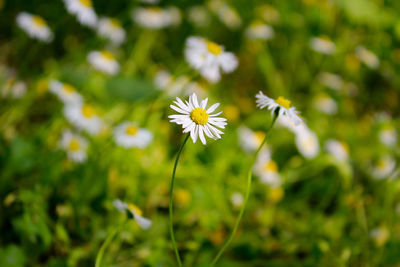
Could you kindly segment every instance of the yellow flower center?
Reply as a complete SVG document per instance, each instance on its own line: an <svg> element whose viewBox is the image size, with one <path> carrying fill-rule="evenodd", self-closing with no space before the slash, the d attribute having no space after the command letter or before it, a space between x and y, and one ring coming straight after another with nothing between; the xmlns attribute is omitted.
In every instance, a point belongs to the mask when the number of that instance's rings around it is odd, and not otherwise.
<svg viewBox="0 0 400 267"><path fill-rule="evenodd" d="M38 26L42 27L46 25L46 22L39 16L34 15L32 18L35 24Z"/></svg>
<svg viewBox="0 0 400 267"><path fill-rule="evenodd" d="M141 209L139 209L136 205L132 204L129 204L128 206L129 210L130 210L140 216L142 216L143 213Z"/></svg>
<svg viewBox="0 0 400 267"><path fill-rule="evenodd" d="M96 113L94 109L94 108L89 105L84 105L82 108L82 113L84 117L89 118L93 117Z"/></svg>
<svg viewBox="0 0 400 267"><path fill-rule="evenodd" d="M113 55L109 52L104 50L104 51L99 52L102 54L103 58L104 57L109 60L113 60L115 59Z"/></svg>
<svg viewBox="0 0 400 267"><path fill-rule="evenodd" d="M112 18L110 20L111 25L115 28L120 28L121 26L120 22L116 19Z"/></svg>
<svg viewBox="0 0 400 267"><path fill-rule="evenodd" d="M79 0L79 1L83 6L91 8L89 7L92 7L92 3L91 0Z"/></svg>
<svg viewBox="0 0 400 267"><path fill-rule="evenodd" d="M63 84L64 91L67 93L73 93L75 92L75 88L72 86L68 84Z"/></svg>
<svg viewBox="0 0 400 267"><path fill-rule="evenodd" d="M275 161L271 160L266 164L264 166L264 170L267 171L277 172L278 171L278 167Z"/></svg>
<svg viewBox="0 0 400 267"><path fill-rule="evenodd" d="M80 145L78 140L77 139L73 139L69 142L68 146L68 150L73 151L71 152L76 152L80 149Z"/></svg>
<svg viewBox="0 0 400 267"><path fill-rule="evenodd" d="M290 107L291 101L290 101L286 99L281 96L275 101L275 102L281 106L287 109L291 108Z"/></svg>
<svg viewBox="0 0 400 267"><path fill-rule="evenodd" d="M221 54L222 50L222 47L214 42L210 41L206 41L208 51L213 54L216 55L217 55Z"/></svg>
<svg viewBox="0 0 400 267"><path fill-rule="evenodd" d="M208 121L209 115L206 111L205 109L199 108L195 108L191 113L190 115L192 120L196 123L201 125L205 125Z"/></svg>
<svg viewBox="0 0 400 267"><path fill-rule="evenodd" d="M260 145L262 141L263 141L265 137L265 133L260 131L255 131L254 134L255 140L258 146L259 145Z"/></svg>
<svg viewBox="0 0 400 267"><path fill-rule="evenodd" d="M132 136L136 135L137 131L138 133L139 128L134 125L130 125L126 128L125 133Z"/></svg>

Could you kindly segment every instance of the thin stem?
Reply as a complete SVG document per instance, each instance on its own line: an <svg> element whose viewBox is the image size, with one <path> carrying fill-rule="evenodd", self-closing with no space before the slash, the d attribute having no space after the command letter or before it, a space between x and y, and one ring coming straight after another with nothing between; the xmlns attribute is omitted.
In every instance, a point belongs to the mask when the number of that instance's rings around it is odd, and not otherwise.
<svg viewBox="0 0 400 267"><path fill-rule="evenodd" d="M257 159L259 153L266 142L268 135L274 124L276 120L279 115L279 112L275 112L274 115L273 119L270 126L266 131L265 136L262 142L253 156L250 167L248 171L247 179L247 183L245 195L243 204L240 211L235 223L234 227L229 237L225 243L219 251L216 256L212 262L210 266L214 266L222 255L233 239L235 235L243 215L247 204L250 193L251 188L252 176L252 172L253 166L255 163Z"/></svg>
<svg viewBox="0 0 400 267"><path fill-rule="evenodd" d="M119 225L108 235L101 247L96 257L95 266L96 267L100 267L101 265L102 260L105 250L108 246L112 240L116 235L122 226L123 225Z"/></svg>
<svg viewBox="0 0 400 267"><path fill-rule="evenodd" d="M171 179L170 189L169 196L170 194L169 209L169 228L172 244L176 257L179 267L182 267L181 258L180 260L179 252L177 248L174 235L173 224L173 191L174 187L175 175L179 159L184 146L190 136L188 133L182 144L177 154L175 162Z"/></svg>

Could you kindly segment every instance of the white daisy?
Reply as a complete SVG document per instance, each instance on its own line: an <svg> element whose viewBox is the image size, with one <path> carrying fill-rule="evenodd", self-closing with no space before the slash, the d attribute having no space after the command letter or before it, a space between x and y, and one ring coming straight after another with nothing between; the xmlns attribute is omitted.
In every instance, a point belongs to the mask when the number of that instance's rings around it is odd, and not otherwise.
<svg viewBox="0 0 400 267"><path fill-rule="evenodd" d="M229 5L223 2L224 1L219 1L213 0L215 1L209 1L209 6L212 11L216 13L216 14L222 23L223 23L229 28L233 30L238 29L242 24L242 20L237 11Z"/></svg>
<svg viewBox="0 0 400 267"><path fill-rule="evenodd" d="M355 53L358 59L361 61L370 68L373 69L377 69L380 65L380 61L378 57L373 53L362 46L360 46L356 48Z"/></svg>
<svg viewBox="0 0 400 267"><path fill-rule="evenodd" d="M265 133L258 131L254 132L250 129L244 126L240 126L238 130L239 143L244 151L249 152L255 151L261 144L265 136Z"/></svg>
<svg viewBox="0 0 400 267"><path fill-rule="evenodd" d="M90 0L64 0L64 2L69 13L76 15L80 23L83 25L93 28L96 26L97 20L97 16L93 8L92 1Z"/></svg>
<svg viewBox="0 0 400 267"><path fill-rule="evenodd" d="M78 104L82 103L83 99L82 97L76 90L72 85L55 80L51 80L49 84L49 88L50 92L54 93L63 103L68 104Z"/></svg>
<svg viewBox="0 0 400 267"><path fill-rule="evenodd" d="M318 79L320 83L332 89L337 91L343 88L344 84L343 79L338 75L332 73L324 72L323 72L318 75Z"/></svg>
<svg viewBox="0 0 400 267"><path fill-rule="evenodd" d="M394 146L397 142L398 136L396 129L392 126L390 125L386 125L379 133L379 140L384 144L389 147L390 147Z"/></svg>
<svg viewBox="0 0 400 267"><path fill-rule="evenodd" d="M152 221L146 218L142 217L142 211L136 206L132 204L128 204L118 199L117 199L113 201L113 203L114 207L119 211L124 214L128 215L128 217L133 218L138 224L142 229L147 229L152 225Z"/></svg>
<svg viewBox="0 0 400 267"><path fill-rule="evenodd" d="M142 149L146 147L151 142L153 138L153 134L149 131L145 129L138 127L136 123L132 122L124 122L116 127L114 133L114 139L117 144L126 148L137 147Z"/></svg>
<svg viewBox="0 0 400 267"><path fill-rule="evenodd" d="M244 198L242 194L238 192L236 192L232 194L230 198L232 204L234 208L238 209L243 206Z"/></svg>
<svg viewBox="0 0 400 267"><path fill-rule="evenodd" d="M198 6L193 6L190 8L189 8L187 16L188 16L188 20L193 24L198 27L204 27L210 24L210 15L207 9L203 6L198 5L200 6Z"/></svg>
<svg viewBox="0 0 400 267"><path fill-rule="evenodd" d="M260 21L255 21L250 24L250 26L246 29L245 33L246 35L249 39L258 40L268 40L273 38L275 34L274 29L270 26Z"/></svg>
<svg viewBox="0 0 400 267"><path fill-rule="evenodd" d="M94 68L106 74L108 74L113 75L118 73L120 68L119 64L111 53L105 50L101 51L93 51L89 53L87 58L88 60Z"/></svg>
<svg viewBox="0 0 400 267"><path fill-rule="evenodd" d="M95 135L99 133L103 126L103 122L96 113L95 109L91 106L86 104L77 103L75 104L69 104L64 107L64 114L68 121L72 124L78 128L86 131L91 134Z"/></svg>
<svg viewBox="0 0 400 267"><path fill-rule="evenodd" d="M394 170L396 166L396 162L391 156L387 155L381 157L377 163L373 166L372 173L373 176L378 179L382 179L388 177Z"/></svg>
<svg viewBox="0 0 400 267"><path fill-rule="evenodd" d="M169 73L170 72L163 70L161 70L156 73L154 80L154 82L158 89L166 91L167 95L171 97L175 97L180 94L181 94L184 89L188 87L190 80L187 76L183 76L175 77Z"/></svg>
<svg viewBox="0 0 400 267"><path fill-rule="evenodd" d="M270 98L265 95L260 91L256 96L257 100L256 99L257 106L261 109L265 108L266 107L270 110L272 115L275 111L275 110L279 108L279 116L286 116L290 118L293 122L295 125L299 125L302 121L300 117L297 114L299 113L296 109L295 107L290 107L291 103L292 102L280 96L277 100L274 100Z"/></svg>
<svg viewBox="0 0 400 267"><path fill-rule="evenodd" d="M177 106L171 105L169 106L180 114L176 115L170 115L171 122L174 122L180 125L184 128L183 132L186 133L190 132L190 135L194 143L196 143L198 136L202 143L206 145L205 135L213 139L220 139L223 132L216 127L224 129L227 124L225 118L217 117L221 112L214 114L212 114L216 109L219 105L219 103L214 104L207 109L206 109L208 98L204 99L199 105L197 97L195 93L194 93L189 97L189 101L185 101L185 104L178 96L174 102L174 103Z"/></svg>
<svg viewBox="0 0 400 267"><path fill-rule="evenodd" d="M304 128L304 130L297 131L296 136L296 140L295 138L296 145L300 153L306 158L313 158L318 155L320 149L317 135L313 132L307 128Z"/></svg>
<svg viewBox="0 0 400 267"><path fill-rule="evenodd" d="M189 37L186 42L185 55L186 59L191 66L195 69L199 71L202 76L211 82L218 82L221 76L220 72L229 73L235 70L238 65L238 61L234 54L229 52L224 52L224 47L215 43L200 37Z"/></svg>
<svg viewBox="0 0 400 267"><path fill-rule="evenodd" d="M25 12L20 12L22 13L19 13L16 20L19 27L25 31L30 37L35 38L41 41L48 42L52 41L53 38L53 34L46 22L42 17L35 15L30 14Z"/></svg>
<svg viewBox="0 0 400 267"><path fill-rule="evenodd" d="M100 18L97 27L97 31L99 35L101 37L109 39L113 44L118 45L122 44L125 40L126 36L126 33L121 24L117 19L113 18L109 18L103 17L104 18Z"/></svg>
<svg viewBox="0 0 400 267"><path fill-rule="evenodd" d="M335 53L336 49L336 45L327 37L323 36L325 37L317 37L311 38L310 43L310 47L315 51L323 54L327 54L329 55Z"/></svg>
<svg viewBox="0 0 400 267"><path fill-rule="evenodd" d="M151 29L159 29L180 24L181 18L180 11L175 7L171 7L164 9L157 7L149 7L147 8L139 7L134 9L132 13L132 19L138 24L143 27Z"/></svg>
<svg viewBox="0 0 400 267"><path fill-rule="evenodd" d="M16 78L12 77L8 79L7 80L4 85L1 89L1 95L6 98L8 97L17 99L21 98L26 95L27 90L27 86L25 82L16 80L14 79Z"/></svg>
<svg viewBox="0 0 400 267"><path fill-rule="evenodd" d="M346 143L331 139L325 142L325 147L326 151L334 156L337 160L341 161L345 161L348 159L349 155L349 149L347 144Z"/></svg>
<svg viewBox="0 0 400 267"><path fill-rule="evenodd" d="M61 148L63 148L67 153L68 158L73 161L78 162L82 162L86 161L87 157L86 151L87 149L87 140L82 137L79 135L73 133L69 130L65 130L62 134L62 137L60 143Z"/></svg>
<svg viewBox="0 0 400 267"><path fill-rule="evenodd" d="M278 171L278 166L275 161L271 159L271 152L268 148L264 148L260 153L254 166L254 173L260 178L260 182L267 185L274 187L279 187L282 183L281 178Z"/></svg>
<svg viewBox="0 0 400 267"><path fill-rule="evenodd" d="M320 93L315 97L314 104L317 109L322 112L326 114L330 114L331 115L336 113L338 108L337 105L337 104L329 95L322 93Z"/></svg>

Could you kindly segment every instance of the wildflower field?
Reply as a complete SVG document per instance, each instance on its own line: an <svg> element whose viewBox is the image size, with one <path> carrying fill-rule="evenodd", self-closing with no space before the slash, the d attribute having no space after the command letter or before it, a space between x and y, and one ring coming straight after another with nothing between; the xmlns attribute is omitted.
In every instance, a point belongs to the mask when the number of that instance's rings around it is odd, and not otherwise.
<svg viewBox="0 0 400 267"><path fill-rule="evenodd" d="M150 266L272 266L400 266L400 149L398 140L400 123L400 0L270 0L264 1L222 0L194 1L172 0L0 0L0 267L39 266L54 267L93 266L97 267Z"/></svg>

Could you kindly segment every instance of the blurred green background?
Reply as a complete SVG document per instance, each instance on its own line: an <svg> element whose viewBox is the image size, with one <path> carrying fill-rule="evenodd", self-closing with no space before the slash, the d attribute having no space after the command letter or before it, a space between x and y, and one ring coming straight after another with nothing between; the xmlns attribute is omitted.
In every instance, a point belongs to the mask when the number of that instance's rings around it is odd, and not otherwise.
<svg viewBox="0 0 400 267"><path fill-rule="evenodd" d="M105 252L103 266L176 266L168 232L168 188L175 155L183 138L181 128L168 122L167 116L174 113L169 107L175 95L186 99L188 81L196 83L202 94L210 98L210 103L219 102L228 124L222 139L217 141L208 140L207 145L188 142L178 168L174 203L176 238L185 266L207 266L230 232L240 206L240 194L244 194L247 171L252 153L244 151L239 129L244 126L254 131L264 131L272 118L267 110L256 110L254 95L261 90L270 97L285 96L297 108L308 127L317 137L318 152L311 156L302 155L294 133L282 126L274 128L267 143L281 183L277 186L263 183L255 173L250 201L235 240L216 266L400 266L400 189L398 163L400 152L398 139L400 86L400 0L338 0L204 1L162 0L154 5L164 8L175 6L180 10L180 23L160 29L149 29L132 21L132 10L152 4L136 1L93 1L93 8L97 15L117 18L126 32L126 40L119 46L112 45L93 29L80 24L74 15L69 14L62 0L0 0L0 266L93 266L98 250L108 234L128 219L111 205L114 198L133 203L143 210L143 216L154 221L151 229L143 230L133 221L125 224ZM238 57L239 66L233 73L222 76L221 81L213 85L196 74L184 60L185 40L191 36L201 36L220 44ZM52 78L73 85L86 101L95 107L106 126L98 136L92 136L75 128L64 116L62 103L47 89ZM152 132L155 138L145 149L119 147L113 140L113 127L124 121L133 121ZM41 16L55 35L49 44L33 39L16 24L16 17L21 11ZM66 128L78 132L88 140L87 161L80 163L72 162L60 145L61 134ZM116 75L106 75L92 67L86 57L91 50L111 50L121 67ZM312 38L327 36L336 46L333 54L321 53L310 44ZM274 35L267 38L250 38L248 32L255 21L273 28ZM159 70L169 71L173 81L161 90L155 81ZM340 158L325 144L330 140L339 140L347 156ZM18 82L24 82L25 90L15 89ZM187 80L184 86L174 83L183 77Z"/></svg>

